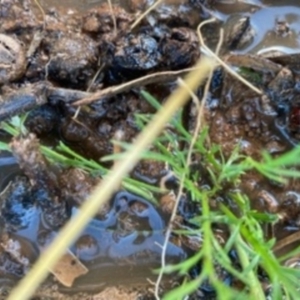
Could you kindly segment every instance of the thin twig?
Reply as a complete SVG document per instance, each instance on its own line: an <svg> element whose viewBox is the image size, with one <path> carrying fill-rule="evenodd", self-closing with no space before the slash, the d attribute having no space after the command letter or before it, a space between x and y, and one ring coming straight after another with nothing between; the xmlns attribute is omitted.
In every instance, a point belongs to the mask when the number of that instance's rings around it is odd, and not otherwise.
<svg viewBox="0 0 300 300"><path fill-rule="evenodd" d="M160 285L166 265L166 256L167 248L172 230L172 226L175 219L180 199L183 193L184 183L186 175L186 171L180 179L180 183L179 190L177 196L175 200L175 203L169 223L167 231L166 231L164 243L162 247L161 262L161 266L159 274L156 281L154 293L157 300L160 300L159 291Z"/></svg>
<svg viewBox="0 0 300 300"><path fill-rule="evenodd" d="M92 96L93 94L88 92L77 90L64 88L52 87L47 87L47 93L48 101L52 102L61 101L62 101L66 103L72 103L79 100L80 99L86 98Z"/></svg>
<svg viewBox="0 0 300 300"><path fill-rule="evenodd" d="M96 80L100 73L104 68L105 64L101 64L96 72L93 77L86 91L89 92L90 92L90 91L92 88ZM98 66L100 63L100 61L98 61Z"/></svg>
<svg viewBox="0 0 300 300"><path fill-rule="evenodd" d="M130 30L133 30L142 20L145 16L146 16L162 2L164 0L159 0L157 1L152 5L143 13L137 18L135 22L131 25Z"/></svg>
<svg viewBox="0 0 300 300"><path fill-rule="evenodd" d="M42 30L40 30L38 29L34 34L30 44L28 48L26 53L26 57L27 59L34 55L35 51L36 52L40 45L45 35L46 23L46 16L44 10L38 0L33 0L36 6L37 6L41 13L42 14L43 22ZM29 60L28 59L27 64L29 64Z"/></svg>
<svg viewBox="0 0 300 300"><path fill-rule="evenodd" d="M46 24L46 17L45 12L40 3L39 0L33 0L36 5L40 11L42 15L43 21L43 31L45 30Z"/></svg>
<svg viewBox="0 0 300 300"><path fill-rule="evenodd" d="M197 28L198 37L202 48L204 49L206 53L212 56L224 69L234 77L240 81L252 90L258 94L262 96L263 92L241 76L236 72L228 65L221 59L212 51L205 45L201 32L201 28L205 25L216 21L215 17L210 19L205 21L199 24Z"/></svg>
<svg viewBox="0 0 300 300"><path fill-rule="evenodd" d="M101 71L102 71L105 65L103 64L100 65L100 59L99 57L98 62L99 67L98 69L94 75L86 91L89 92L90 92L90 91L94 84ZM74 120L77 119L78 116L81 110L81 106L79 106L76 110L76 111L73 117Z"/></svg>
<svg viewBox="0 0 300 300"><path fill-rule="evenodd" d="M5 97L4 101L0 106L0 121L4 121L14 116L22 114L27 112L43 104L47 103L47 84L43 83L37 83L20 90L16 93L11 94Z"/></svg>
<svg viewBox="0 0 300 300"><path fill-rule="evenodd" d="M0 121L4 121L14 116L25 113L40 106L49 102L54 102L62 101L66 103L71 103L83 98L93 95L92 93L84 92L84 91L53 87L47 82L38 82L40 83L35 83L23 89L18 90L16 93L8 95L3 97L3 101L0 105Z"/></svg>
<svg viewBox="0 0 300 300"><path fill-rule="evenodd" d="M166 231L164 243L162 247L161 262L161 266L160 270L155 286L155 296L157 300L160 300L159 293L159 289L163 274L166 264L166 254L167 248L172 231L172 226L175 220L180 199L183 193L184 183L188 170L189 166L191 165L193 149L199 135L200 130L202 122L202 118L207 97L209 90L213 73L213 69L209 74L207 82L205 86L203 95L201 105L199 105L199 99L186 83L180 78L178 79L179 85L185 88L188 92L192 98L196 105L198 113L197 114L197 122L189 148L186 160L186 170L183 174L180 180L180 184L178 194L176 198L175 202L170 219L167 231ZM221 28L220 32L220 36L216 51L216 56L219 52L223 41L223 31Z"/></svg>
<svg viewBox="0 0 300 300"><path fill-rule="evenodd" d="M20 281L17 287L13 289L7 299L10 300L19 300L21 294L22 300L29 299L39 285L46 277L49 271L57 262L60 257L64 254L66 250L75 240L102 205L106 203L112 195L115 187L121 183L122 179L132 168L139 160L143 152L159 134L166 124L177 110L188 101L189 95L185 88L179 87L172 94L162 108L154 117L153 119L137 138L133 146L128 152L125 158L115 165L109 175L103 179L101 183L97 185L95 189L87 200L83 203L80 213L74 216L62 229L60 233L39 258L35 264L25 277ZM197 69L187 75L186 82L189 87L194 90L201 84L211 70L215 65L213 60L206 58L201 58L201 60L197 65Z"/></svg>
<svg viewBox="0 0 300 300"><path fill-rule="evenodd" d="M11 186L13 182L12 180L10 181L9 182L3 189L0 193L0 197L4 197L2 196L8 191Z"/></svg>
<svg viewBox="0 0 300 300"><path fill-rule="evenodd" d="M123 92L127 91L133 88L154 83L161 82L169 80L173 80L181 76L187 72L192 71L194 68L190 68L177 71L167 71L155 73L133 80L117 86L113 86L97 92L92 95L82 99L74 103L74 105L85 105L90 103L94 101L100 100L103 98L111 97ZM200 30L204 25L215 21L215 19L210 19L203 22L199 25L197 30L201 46L221 65L231 74L236 78L242 82L247 86L259 94L262 94L262 92L234 71L223 61L205 45L202 35Z"/></svg>
<svg viewBox="0 0 300 300"><path fill-rule="evenodd" d="M0 103L0 121L3 121L16 115L27 112L47 102L53 102L62 101L66 103L74 103L80 105L82 102L82 105L87 104L93 101L100 100L104 98L109 98L136 87L162 81L168 81L175 80L177 76L185 74L196 69L194 68L190 68L179 71L168 71L149 75L126 83L118 86L113 86L96 93L91 93L78 90L69 89L50 86L47 82L37 84L33 84L28 95L27 91L23 90L19 90L17 94L7 96L1 105ZM43 98L39 97L43 94ZM44 92L41 94L41 89Z"/></svg>
<svg viewBox="0 0 300 300"><path fill-rule="evenodd" d="M168 227L166 232L165 237L164 243L162 247L161 262L161 266L160 270L155 286L155 296L157 300L160 300L159 291L160 285L166 265L166 253L169 241L172 231L173 224L175 220L180 200L183 193L185 179L188 171L189 166L191 165L192 155L193 149L198 137L201 126L201 106L197 105L198 111L197 123L192 139L191 143L189 147L185 165L186 169L180 179L180 184L177 196L175 200L175 204L173 208ZM188 92L191 97L196 100L196 103L199 103L199 99L195 94L183 80L179 77L178 82L180 86L185 88Z"/></svg>
<svg viewBox="0 0 300 300"><path fill-rule="evenodd" d="M104 98L108 98L137 87L143 86L159 82L171 81L176 79L176 78L196 69L194 68L188 68L183 70L175 71L168 71L153 73L137 79L132 80L120 85L108 87L108 88L101 90L74 103L74 105L86 105L92 102L100 100Z"/></svg>
<svg viewBox="0 0 300 300"><path fill-rule="evenodd" d="M300 240L300 232L298 231L294 233L276 242L276 243L273 248L273 252L276 254L283 249L289 245L295 242Z"/></svg>
<svg viewBox="0 0 300 300"><path fill-rule="evenodd" d="M113 8L111 0L107 0L108 2L109 7L111 15L112 20L113 22L114 32L114 36L118 35L117 34L117 24L116 19Z"/></svg>

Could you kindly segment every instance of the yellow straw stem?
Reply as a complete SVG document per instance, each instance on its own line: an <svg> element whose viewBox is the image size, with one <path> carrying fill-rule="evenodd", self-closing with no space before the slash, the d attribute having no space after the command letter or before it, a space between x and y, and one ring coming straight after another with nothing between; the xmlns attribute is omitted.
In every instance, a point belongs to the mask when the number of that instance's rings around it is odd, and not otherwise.
<svg viewBox="0 0 300 300"><path fill-rule="evenodd" d="M43 282L50 270L57 262L61 256L65 253L67 248L74 242L102 205L110 199L115 190L115 187L120 185L123 178L139 160L143 151L149 146L160 133L166 124L177 110L189 99L189 91L184 87L178 87L170 96L163 107L154 117L147 127L138 136L132 148L128 152L124 160L119 161L112 169L111 173L97 186L82 206L79 214L74 216L62 229L51 245L43 252L28 274L21 280L16 288L14 288L7 299L10 300L25 300L30 298L33 294L38 286ZM214 66L214 60L203 57L197 65L197 69L186 76L186 83L190 90L194 90L199 86L212 70Z"/></svg>
<svg viewBox="0 0 300 300"><path fill-rule="evenodd" d="M157 1L146 10L145 12L141 14L131 26L130 29L133 30L145 17L161 3L162 3L163 0L159 0Z"/></svg>

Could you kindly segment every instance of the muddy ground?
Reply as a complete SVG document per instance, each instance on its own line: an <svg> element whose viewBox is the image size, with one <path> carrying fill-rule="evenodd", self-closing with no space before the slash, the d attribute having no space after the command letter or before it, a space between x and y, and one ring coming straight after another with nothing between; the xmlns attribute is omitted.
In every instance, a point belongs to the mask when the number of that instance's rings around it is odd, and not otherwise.
<svg viewBox="0 0 300 300"><path fill-rule="evenodd" d="M300 7L293 1L250 1L238 4L214 0L166 1L134 28L130 28L138 14L145 10L153 1L127 0L122 7L115 2L113 7L116 29L107 3L84 3L80 1L65 1L63 7L59 6L59 1L41 1L45 11L44 16L33 1L0 0L0 121L6 121L16 115L29 112L25 124L30 134L12 139L7 133L1 131L1 139L10 143L13 155L2 151L0 159L1 212L0 287L3 300L12 286L26 274L40 253L72 215L76 214L93 187L101 180L100 174L91 174L75 168L64 168L49 163L39 150L40 144L54 146L61 141L86 158L97 161L116 150L111 141L121 134L121 141L132 142L139 131L134 114L150 114L156 111L140 94L140 84L118 92L108 89L148 74L166 71L181 71L192 66L202 55L196 30L197 24L214 16L218 20L203 29L205 43L214 48L218 42L220 26L224 28L225 36L220 54L233 68L243 68L250 81L264 92L259 96L219 67L214 73L205 111L211 143L221 144L224 156L229 156L238 142L243 153L259 160L262 149L276 156L294 148L300 137L300 89L298 55L300 44ZM153 283L156 279L151 270L160 266L161 248L172 205L172 194L157 194L158 206L125 190L120 190L96 216L71 248L69 254L85 275L69 279L73 269L66 271L67 279L51 274L33 299L153 299ZM250 198L254 210L279 214L281 219L272 232L278 240L299 231L299 181L293 180L283 186L264 179L256 173L246 173L239 187ZM133 170L130 177L155 186L160 186L163 181L168 190L177 192L178 184L165 164L143 160ZM172 263L180 262L194 253L202 244L198 241L182 237L179 243L175 233L167 248L167 262ZM173 74L162 79L158 78L143 84L144 88L163 103L176 85ZM179 226L189 227L189 218L202 211L199 205L190 201L188 194L182 199L178 213ZM191 102L184 109L182 122L188 131L193 131L195 124L195 106ZM163 278L162 293L180 284L182 279L174 275ZM200 286L193 299L214 299L214 292L206 286ZM78 112L78 101L87 101L93 99ZM216 201L223 201L221 195L210 204L216 207ZM200 86L197 94L200 99L204 89ZM107 169L111 163L104 163Z"/></svg>

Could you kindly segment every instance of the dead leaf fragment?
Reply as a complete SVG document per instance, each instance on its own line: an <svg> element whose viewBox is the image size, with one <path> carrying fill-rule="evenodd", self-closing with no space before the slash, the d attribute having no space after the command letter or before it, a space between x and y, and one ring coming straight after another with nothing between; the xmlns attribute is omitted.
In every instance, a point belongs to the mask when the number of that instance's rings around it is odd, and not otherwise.
<svg viewBox="0 0 300 300"><path fill-rule="evenodd" d="M63 255L55 266L55 267L50 270L53 275L57 278L59 282L65 286L70 287L71 287L73 283L76 278L82 275L87 274L88 270L80 261L71 251L69 251Z"/></svg>

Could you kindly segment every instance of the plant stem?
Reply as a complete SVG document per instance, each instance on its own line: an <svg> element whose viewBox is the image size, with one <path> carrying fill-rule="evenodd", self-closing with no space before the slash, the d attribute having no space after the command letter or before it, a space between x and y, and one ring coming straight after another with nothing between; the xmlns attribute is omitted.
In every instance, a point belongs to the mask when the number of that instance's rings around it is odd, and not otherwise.
<svg viewBox="0 0 300 300"><path fill-rule="evenodd" d="M248 285L250 290L251 298L255 300L265 299L265 296L260 283L254 271L252 270L250 271L249 271L247 275L248 277ZM250 262L249 261L248 254L244 251L243 246L244 242L241 237L239 233L236 237L235 242L235 247L237 251L243 269L245 269L249 266ZM234 231L234 228L232 226L231 231Z"/></svg>

